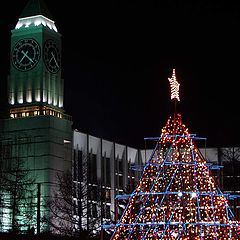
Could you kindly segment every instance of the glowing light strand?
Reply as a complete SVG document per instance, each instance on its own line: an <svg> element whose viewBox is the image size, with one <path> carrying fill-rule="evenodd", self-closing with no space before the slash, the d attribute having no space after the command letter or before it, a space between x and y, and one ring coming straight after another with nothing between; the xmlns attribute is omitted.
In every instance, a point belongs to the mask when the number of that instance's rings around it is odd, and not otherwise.
<svg viewBox="0 0 240 240"><path fill-rule="evenodd" d="M171 93L171 100L173 99L177 99L175 100L180 101L179 93L179 89L180 85L177 81L175 71L175 69L173 69L172 77L167 79L169 80L170 83Z"/></svg>
<svg viewBox="0 0 240 240"><path fill-rule="evenodd" d="M161 138L157 142L156 146L147 164L145 165L143 173L137 186L131 195L127 205L120 219L116 225L110 225L109 227L114 228L111 240L207 240L221 240L225 239L240 240L240 223L236 221L225 196L218 187L211 174L205 158L204 158L195 144L194 139L182 121L180 114L174 114L174 116L169 118L166 125L162 130Z"/></svg>

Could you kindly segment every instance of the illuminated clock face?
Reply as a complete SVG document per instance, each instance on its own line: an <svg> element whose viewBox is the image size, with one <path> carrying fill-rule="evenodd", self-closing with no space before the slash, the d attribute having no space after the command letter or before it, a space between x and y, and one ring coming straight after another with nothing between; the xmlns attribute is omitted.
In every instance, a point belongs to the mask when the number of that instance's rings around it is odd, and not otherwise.
<svg viewBox="0 0 240 240"><path fill-rule="evenodd" d="M41 54L41 50L39 45L37 41L33 39L29 38L30 39L21 39L21 40L17 42L12 51L12 62L14 67L19 70L23 71L27 71L35 67L39 61Z"/></svg>
<svg viewBox="0 0 240 240"><path fill-rule="evenodd" d="M46 41L44 45L44 61L47 69L52 73L56 73L59 71L61 64L61 58L60 51L57 45L53 40L50 39Z"/></svg>

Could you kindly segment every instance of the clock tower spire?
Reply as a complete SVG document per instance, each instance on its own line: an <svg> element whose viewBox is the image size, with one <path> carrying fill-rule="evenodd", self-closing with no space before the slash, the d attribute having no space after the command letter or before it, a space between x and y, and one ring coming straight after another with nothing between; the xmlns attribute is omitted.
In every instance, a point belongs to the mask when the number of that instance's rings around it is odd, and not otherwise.
<svg viewBox="0 0 240 240"><path fill-rule="evenodd" d="M47 7L43 1L41 0L29 0L29 1L23 10L20 16L20 18L23 18L33 16L40 15L44 16L49 19L53 19L53 18Z"/></svg>
<svg viewBox="0 0 240 240"><path fill-rule="evenodd" d="M42 0L29 0L29 1L23 10L14 29L12 30L11 41L10 74L8 84L8 91L10 110L10 117L15 118L40 115L51 115L62 118L66 116L63 109L63 80L61 76L61 35L57 29L49 11Z"/></svg>

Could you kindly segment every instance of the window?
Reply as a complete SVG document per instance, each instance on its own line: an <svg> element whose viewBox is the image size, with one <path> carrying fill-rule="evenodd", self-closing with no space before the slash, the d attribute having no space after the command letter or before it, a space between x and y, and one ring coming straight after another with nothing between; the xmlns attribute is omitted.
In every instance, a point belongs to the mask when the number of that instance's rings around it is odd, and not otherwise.
<svg viewBox="0 0 240 240"><path fill-rule="evenodd" d="M120 176L119 174L119 188L123 189L123 176L122 175Z"/></svg>
<svg viewBox="0 0 240 240"><path fill-rule="evenodd" d="M123 173L123 163L122 159L119 159L119 173Z"/></svg>
<svg viewBox="0 0 240 240"><path fill-rule="evenodd" d="M90 169L90 180L91 178L90 182L93 183L97 183L97 161L96 154L92 154L90 160L90 166L91 164Z"/></svg>
<svg viewBox="0 0 240 240"><path fill-rule="evenodd" d="M111 218L110 210L110 206L108 205L106 205L106 218L109 219Z"/></svg>
<svg viewBox="0 0 240 240"><path fill-rule="evenodd" d="M104 185L105 182L106 173L105 164L105 156L102 156L101 163L101 180Z"/></svg>
<svg viewBox="0 0 240 240"><path fill-rule="evenodd" d="M111 175L110 172L111 174L110 167L110 158L106 158L106 185L109 186L111 185Z"/></svg>
<svg viewBox="0 0 240 240"><path fill-rule="evenodd" d="M73 180L76 181L77 179L77 167L76 154L76 150L74 150L73 163Z"/></svg>
<svg viewBox="0 0 240 240"><path fill-rule="evenodd" d="M0 161L2 165L3 168L6 169L10 170L11 168L12 158L11 160L12 156L12 148L13 144L12 142L6 143L7 142L3 143L0 142Z"/></svg>
<svg viewBox="0 0 240 240"><path fill-rule="evenodd" d="M82 166L83 168L82 163L82 151L78 150L77 155L78 169L78 181L81 182L82 180L82 174L83 176L82 170Z"/></svg>
<svg viewBox="0 0 240 240"><path fill-rule="evenodd" d="M97 215L97 204L93 203L95 204L92 204L92 216L95 218L99 217Z"/></svg>
<svg viewBox="0 0 240 240"><path fill-rule="evenodd" d="M105 193L106 191L105 198L106 196L106 201L110 201L111 200L111 196L110 191L111 190L107 189L106 189Z"/></svg>

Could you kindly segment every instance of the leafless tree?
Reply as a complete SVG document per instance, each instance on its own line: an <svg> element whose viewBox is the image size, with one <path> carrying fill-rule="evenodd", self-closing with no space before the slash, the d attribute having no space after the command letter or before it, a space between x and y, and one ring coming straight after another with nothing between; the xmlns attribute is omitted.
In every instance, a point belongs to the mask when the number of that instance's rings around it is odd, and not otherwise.
<svg viewBox="0 0 240 240"><path fill-rule="evenodd" d="M69 170L65 172L58 173L56 177L57 182L56 189L53 196L48 203L50 211L50 219L45 221L48 221L54 232L61 235L70 236L84 236L85 240L87 237L92 237L97 234L97 229L100 224L100 214L98 211L101 205L101 196L100 185L95 185L90 183L88 177L88 157L86 156L82 158L81 163L73 167L73 170ZM94 202L96 209L95 208L96 213L94 213L93 204Z"/></svg>
<svg viewBox="0 0 240 240"><path fill-rule="evenodd" d="M15 138L15 141L5 146L1 144L1 157L0 161L1 171L0 179L1 185L1 197L0 206L2 215L6 222L2 222L2 226L1 227L9 230L14 232L18 232L27 229L32 224L34 217L36 204L35 202L34 193L36 185L34 184L35 180L32 176L31 171L27 168L26 159L23 157L21 157L18 151L20 146Z"/></svg>
<svg viewBox="0 0 240 240"><path fill-rule="evenodd" d="M239 185L239 180L240 160L240 147L230 147L228 148L223 148L221 152L222 156L221 160L222 162L221 163L223 166L221 177L222 181L222 189L226 192L230 192L232 196L237 196L238 191L240 190ZM233 210L237 218L240 219L240 214L239 210L237 213L238 208L236 207L240 205L240 200L239 196L238 198L233 197L232 201L231 199Z"/></svg>

